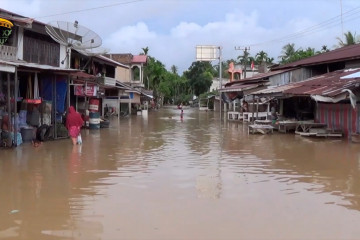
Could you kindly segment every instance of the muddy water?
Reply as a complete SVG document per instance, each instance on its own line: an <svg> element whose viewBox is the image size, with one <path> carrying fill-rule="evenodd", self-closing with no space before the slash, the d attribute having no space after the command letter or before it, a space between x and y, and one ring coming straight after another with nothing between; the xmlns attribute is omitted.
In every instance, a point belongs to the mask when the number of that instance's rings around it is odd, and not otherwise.
<svg viewBox="0 0 360 240"><path fill-rule="evenodd" d="M69 139L43 143L41 147L35 148L28 144L24 144L14 150L0 150L0 239L155 239L360 239L360 146L343 140L311 139L288 134L258 135L247 135L246 125L226 122L220 124L218 113L197 111L186 108L183 121L177 109L163 109L156 112L150 112L148 118L138 116L112 121L109 129L83 130L83 145L73 147Z"/></svg>

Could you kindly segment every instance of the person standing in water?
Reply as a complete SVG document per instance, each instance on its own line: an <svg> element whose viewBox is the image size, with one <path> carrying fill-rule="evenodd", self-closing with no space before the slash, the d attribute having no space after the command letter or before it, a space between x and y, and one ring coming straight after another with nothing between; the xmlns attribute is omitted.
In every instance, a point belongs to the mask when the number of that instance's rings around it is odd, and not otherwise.
<svg viewBox="0 0 360 240"><path fill-rule="evenodd" d="M77 143L77 139L80 134L80 130L84 122L79 113L77 112L73 106L70 106L69 109L66 119L66 127L72 140L73 145L76 145Z"/></svg>

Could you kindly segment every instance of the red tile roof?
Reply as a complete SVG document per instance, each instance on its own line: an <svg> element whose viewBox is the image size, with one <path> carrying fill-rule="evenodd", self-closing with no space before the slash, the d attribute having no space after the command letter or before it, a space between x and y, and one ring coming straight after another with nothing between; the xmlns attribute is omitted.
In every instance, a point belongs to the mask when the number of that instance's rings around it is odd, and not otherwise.
<svg viewBox="0 0 360 240"><path fill-rule="evenodd" d="M135 55L134 57L133 55L132 62L133 63L146 63L147 61L147 55Z"/></svg>

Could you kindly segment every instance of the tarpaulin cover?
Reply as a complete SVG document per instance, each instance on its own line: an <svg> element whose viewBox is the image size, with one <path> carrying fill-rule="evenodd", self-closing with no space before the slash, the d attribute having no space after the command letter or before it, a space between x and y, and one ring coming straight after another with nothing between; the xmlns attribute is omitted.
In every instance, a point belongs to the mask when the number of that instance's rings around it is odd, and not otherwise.
<svg viewBox="0 0 360 240"><path fill-rule="evenodd" d="M67 84L66 79L63 78L65 77L57 76L56 79L56 94L57 92L56 101L56 111L61 114L64 113L65 109L65 104L67 89ZM42 83L41 94L44 99L48 101L53 101L52 97L53 93L52 86L52 76L45 76L43 77L42 78Z"/></svg>
<svg viewBox="0 0 360 240"><path fill-rule="evenodd" d="M229 103L235 100L235 99L239 99L243 98L243 92L222 92L221 95L223 101L227 103Z"/></svg>

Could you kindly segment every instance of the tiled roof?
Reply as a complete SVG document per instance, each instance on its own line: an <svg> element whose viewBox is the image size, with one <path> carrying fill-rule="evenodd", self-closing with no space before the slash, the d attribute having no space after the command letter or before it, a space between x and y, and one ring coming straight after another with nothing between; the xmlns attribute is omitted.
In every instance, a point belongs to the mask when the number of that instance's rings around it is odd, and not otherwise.
<svg viewBox="0 0 360 240"><path fill-rule="evenodd" d="M132 62L133 63L146 63L147 61L147 55L135 55L134 57L133 55Z"/></svg>
<svg viewBox="0 0 360 240"><path fill-rule="evenodd" d="M116 54L110 53L112 54L105 54L105 56L118 62L124 64L131 64L133 56L132 54L128 53L121 54L115 53Z"/></svg>

